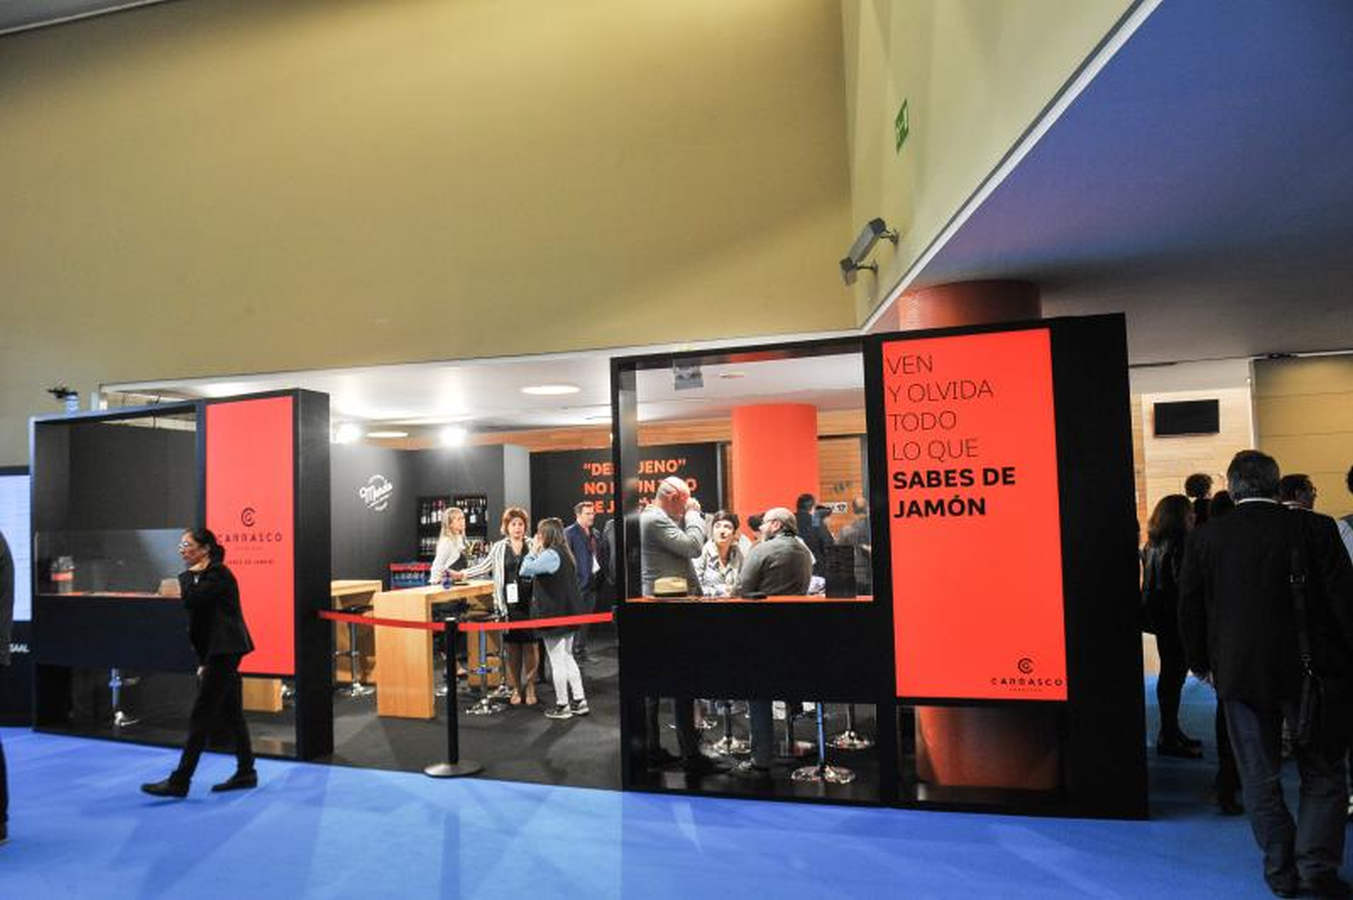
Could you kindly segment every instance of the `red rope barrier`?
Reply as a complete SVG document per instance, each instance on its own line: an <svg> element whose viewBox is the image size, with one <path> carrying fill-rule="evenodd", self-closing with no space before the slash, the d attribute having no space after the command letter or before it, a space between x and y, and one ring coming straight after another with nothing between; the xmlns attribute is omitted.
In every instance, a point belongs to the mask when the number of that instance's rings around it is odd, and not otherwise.
<svg viewBox="0 0 1353 900"><path fill-rule="evenodd" d="M462 622L459 626L461 631L503 631L516 629L554 627L611 621L614 617L611 612L526 620L512 622L488 621L476 622Z"/></svg>
<svg viewBox="0 0 1353 900"><path fill-rule="evenodd" d="M458 628L462 631L502 631L529 628L559 627L611 621L614 613L607 612L572 616L525 620L514 622L485 621L481 622L460 622ZM320 618L332 621L366 625L418 629L432 631L442 631L446 628L443 622L425 622L409 620L399 620L347 613L331 610L320 610L317 614Z"/></svg>

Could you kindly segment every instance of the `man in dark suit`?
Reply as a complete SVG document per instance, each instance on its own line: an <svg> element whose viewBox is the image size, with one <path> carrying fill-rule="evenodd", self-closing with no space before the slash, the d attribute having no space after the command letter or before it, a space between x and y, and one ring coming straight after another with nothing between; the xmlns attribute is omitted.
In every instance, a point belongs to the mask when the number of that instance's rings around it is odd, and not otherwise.
<svg viewBox="0 0 1353 900"><path fill-rule="evenodd" d="M1314 669L1322 675L1336 705L1344 703L1339 686L1353 683L1353 568L1341 545L1332 519L1304 510L1288 510L1277 502L1279 473L1275 460L1257 451L1243 451L1234 457L1227 472L1229 490L1238 508L1194 532L1188 544L1180 578L1180 626L1190 669L1213 682L1224 709L1252 829L1264 855L1264 875L1270 888L1277 896L1296 896L1300 889L1321 896L1348 896L1349 886L1336 875L1343 856L1345 800L1343 752L1347 744L1347 710L1327 716L1322 736L1295 751L1301 777L1301 801L1296 824L1284 803L1280 779L1282 719L1296 722L1303 677L1292 578L1305 569L1306 618Z"/></svg>
<svg viewBox="0 0 1353 900"><path fill-rule="evenodd" d="M14 601L15 597L15 573L12 555L3 533L0 533L0 666L7 667L10 663L10 644ZM0 844L7 840L7 813L8 809L7 776L3 745L0 742Z"/></svg>
<svg viewBox="0 0 1353 900"><path fill-rule="evenodd" d="M594 527L595 515L594 504L590 501L582 501L574 505L575 521L565 529L564 533L574 557L579 587L584 606L591 612L596 612L599 588L605 576L604 561L607 555L601 536ZM574 657L580 660L587 659L587 635L590 627L585 624L578 628L574 637Z"/></svg>

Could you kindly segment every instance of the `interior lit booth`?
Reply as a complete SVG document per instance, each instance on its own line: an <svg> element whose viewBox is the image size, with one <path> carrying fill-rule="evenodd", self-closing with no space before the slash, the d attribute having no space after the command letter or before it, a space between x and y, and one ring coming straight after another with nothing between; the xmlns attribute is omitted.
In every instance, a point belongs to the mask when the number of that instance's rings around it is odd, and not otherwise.
<svg viewBox="0 0 1353 900"><path fill-rule="evenodd" d="M31 423L32 465L34 725L42 730L171 745L184 739L198 663L187 639L187 617L178 596L178 543L182 532L203 522L218 535L241 588L242 606L257 649L241 663L255 749L269 755L313 760L332 751L331 630L314 613L330 603L328 398L308 391L286 391L246 397L38 418ZM295 694L283 703L284 686Z"/></svg>
<svg viewBox="0 0 1353 900"><path fill-rule="evenodd" d="M623 783L626 788L939 808L1136 817L1147 814L1140 645L1135 615L1137 574L1132 447L1124 323L1121 315L877 335L850 339L627 357L612 360L618 507L623 594L618 600ZM723 384L760 369L781 387L765 396L730 389L724 503L746 521L777 506L797 513L798 532L822 526L835 534L805 591L779 594L745 590L724 597L654 579L660 562L647 556L657 534L648 511L665 470L644 463L642 410L680 393L681 383ZM826 397L854 377L866 434L858 467L869 519L867 580L852 566L860 543L839 540L858 508L843 497L823 498L821 420L841 414L820 407ZM755 740L757 708L770 710L772 727L759 726L767 767L683 765L691 719L718 752L723 737ZM804 494L813 494L811 509L795 509ZM703 511L710 512L697 484L691 486Z"/></svg>

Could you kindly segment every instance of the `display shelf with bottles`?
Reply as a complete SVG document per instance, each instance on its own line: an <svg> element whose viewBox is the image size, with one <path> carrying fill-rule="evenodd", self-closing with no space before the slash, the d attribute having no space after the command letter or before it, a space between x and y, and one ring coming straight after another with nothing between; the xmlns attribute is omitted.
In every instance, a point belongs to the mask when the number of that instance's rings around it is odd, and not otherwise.
<svg viewBox="0 0 1353 900"><path fill-rule="evenodd" d="M417 505L418 524L417 531L417 559L422 560L431 560L435 557L437 540L441 530L443 518L451 505L451 497L447 495L418 496Z"/></svg>

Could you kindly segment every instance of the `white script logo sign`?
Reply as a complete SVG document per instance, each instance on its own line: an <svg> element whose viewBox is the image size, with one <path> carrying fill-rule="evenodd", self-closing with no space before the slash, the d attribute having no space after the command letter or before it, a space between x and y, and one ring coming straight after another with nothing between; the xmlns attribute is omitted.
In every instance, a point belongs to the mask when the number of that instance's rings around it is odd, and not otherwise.
<svg viewBox="0 0 1353 900"><path fill-rule="evenodd" d="M367 484L358 489L358 494L368 509L378 512L385 511L388 507L390 499L394 489L393 483L383 476L378 474L370 477Z"/></svg>

